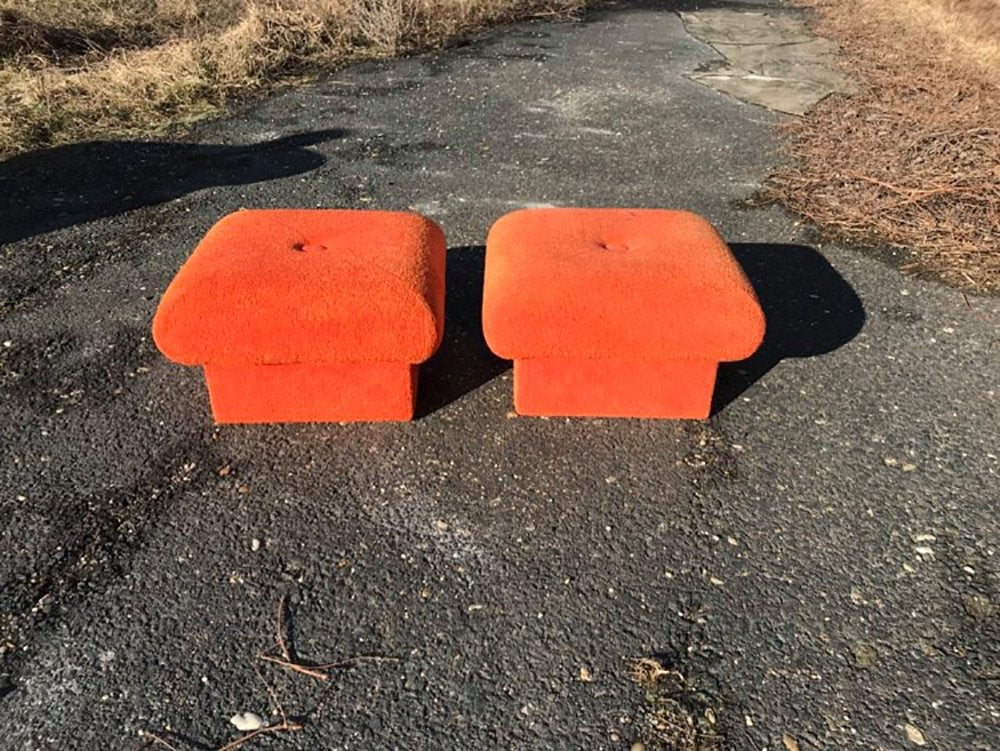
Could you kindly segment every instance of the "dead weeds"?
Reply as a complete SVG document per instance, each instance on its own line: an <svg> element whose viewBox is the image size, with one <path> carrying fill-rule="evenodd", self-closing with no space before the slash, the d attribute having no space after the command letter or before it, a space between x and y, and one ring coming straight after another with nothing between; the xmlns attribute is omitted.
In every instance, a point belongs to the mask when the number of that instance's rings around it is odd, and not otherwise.
<svg viewBox="0 0 1000 751"><path fill-rule="evenodd" d="M431 48L494 23L539 16L571 17L587 0L208 0L0 0L0 158L31 148L98 138L147 135L218 113L236 99L355 60Z"/></svg>
<svg viewBox="0 0 1000 751"><path fill-rule="evenodd" d="M646 705L641 721L637 743L633 747L639 746L647 751L726 751L725 739L717 727L716 702L711 695L695 686L679 671L665 666L658 658L640 657L627 660L626 668L628 676L644 690Z"/></svg>
<svg viewBox="0 0 1000 751"><path fill-rule="evenodd" d="M968 290L1000 290L1000 85L994 64L1000 65L1000 39L980 34L983 28L1000 28L1000 3L990 0L902 0L890 4L874 0L796 0L796 4L814 9L816 31L841 43L845 68L862 83L860 92L851 97L833 97L787 128L794 165L770 178L765 193L837 235L865 244L886 243L912 252L916 260L907 268L936 273Z"/></svg>

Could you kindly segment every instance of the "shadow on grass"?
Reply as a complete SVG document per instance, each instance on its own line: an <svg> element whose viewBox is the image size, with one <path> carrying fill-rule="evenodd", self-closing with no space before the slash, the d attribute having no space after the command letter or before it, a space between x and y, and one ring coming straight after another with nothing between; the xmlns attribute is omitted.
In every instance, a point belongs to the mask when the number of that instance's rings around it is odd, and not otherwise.
<svg viewBox="0 0 1000 751"><path fill-rule="evenodd" d="M712 411L715 415L784 359L813 357L832 352L853 339L860 331L866 318L863 305L851 286L817 250L805 246L764 244L735 244L730 248L756 290L767 320L766 335L761 348L748 360L720 365Z"/></svg>
<svg viewBox="0 0 1000 751"><path fill-rule="evenodd" d="M303 173L325 164L325 157L307 147L347 136L348 130L329 129L286 136L262 143L235 146L174 142L102 141L62 146L21 154L0 162L0 194L5 198L0 206L0 245L166 201L207 187L255 183Z"/></svg>

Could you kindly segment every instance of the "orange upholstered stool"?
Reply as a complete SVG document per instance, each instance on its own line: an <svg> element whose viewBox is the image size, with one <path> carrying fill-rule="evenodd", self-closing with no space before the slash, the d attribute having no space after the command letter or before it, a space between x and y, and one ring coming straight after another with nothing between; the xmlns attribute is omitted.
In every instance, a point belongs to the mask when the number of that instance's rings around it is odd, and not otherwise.
<svg viewBox="0 0 1000 751"><path fill-rule="evenodd" d="M663 210L601 209L532 209L505 215L492 226L487 242L483 315L484 336L494 353L514 361L514 403L519 414L534 415L704 418L709 416L718 363L750 357L763 340L765 320L754 291L723 240L706 220L687 212Z"/></svg>
<svg viewBox="0 0 1000 751"><path fill-rule="evenodd" d="M214 418L219 423L408 420L413 416L418 364L432 355L440 341L443 330L445 239L437 225L422 216L405 213L340 210L247 210L224 217L207 234L168 287L153 320L153 337L163 354L177 362L204 367Z"/></svg>

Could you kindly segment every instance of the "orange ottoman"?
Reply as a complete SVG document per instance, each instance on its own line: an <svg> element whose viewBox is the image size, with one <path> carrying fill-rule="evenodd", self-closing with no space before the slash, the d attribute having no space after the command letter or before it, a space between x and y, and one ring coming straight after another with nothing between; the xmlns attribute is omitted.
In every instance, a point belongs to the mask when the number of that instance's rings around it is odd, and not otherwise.
<svg viewBox="0 0 1000 751"><path fill-rule="evenodd" d="M434 354L443 330L445 238L438 226L424 217L406 213L341 210L247 210L224 217L206 235L165 292L153 321L153 339L170 360L204 367L214 418L218 423L407 420L413 417L418 364Z"/></svg>
<svg viewBox="0 0 1000 751"><path fill-rule="evenodd" d="M766 323L755 292L721 237L705 219L683 211L630 209L534 209L510 213L494 223L487 240L483 317L484 334L492 351L514 361L514 403L519 414L532 415L702 418L709 416L718 363L749 357L762 342Z"/></svg>

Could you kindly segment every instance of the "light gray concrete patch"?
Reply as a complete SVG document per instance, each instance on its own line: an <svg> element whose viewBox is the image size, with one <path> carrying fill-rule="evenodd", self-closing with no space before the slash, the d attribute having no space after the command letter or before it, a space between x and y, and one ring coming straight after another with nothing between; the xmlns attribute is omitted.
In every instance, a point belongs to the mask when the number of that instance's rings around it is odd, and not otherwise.
<svg viewBox="0 0 1000 751"><path fill-rule="evenodd" d="M829 90L809 80L800 80L764 75L728 67L717 72L705 72L693 74L692 78L717 90L742 100L788 114L803 114L829 94Z"/></svg>
<svg viewBox="0 0 1000 751"><path fill-rule="evenodd" d="M691 34L716 49L726 59L691 74L691 78L732 96L788 114L800 115L832 93L853 93L855 83L835 66L839 47L831 40L816 37L807 27L800 13L792 10L755 10L728 8L681 12L686 27Z"/></svg>
<svg viewBox="0 0 1000 751"><path fill-rule="evenodd" d="M693 35L710 43L774 45L801 43L810 41L815 37L805 26L798 13L774 8L759 10L735 7L680 12L686 27Z"/></svg>

